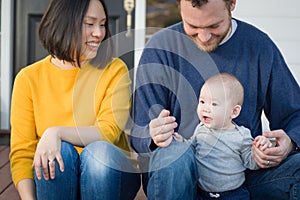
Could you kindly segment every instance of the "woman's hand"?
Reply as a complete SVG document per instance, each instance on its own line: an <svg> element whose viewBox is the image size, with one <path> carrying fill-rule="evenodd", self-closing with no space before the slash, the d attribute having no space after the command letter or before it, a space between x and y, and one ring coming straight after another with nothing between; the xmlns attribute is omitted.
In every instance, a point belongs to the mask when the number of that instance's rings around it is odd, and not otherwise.
<svg viewBox="0 0 300 200"><path fill-rule="evenodd" d="M60 169L60 171L64 172L64 164L61 155L60 151L61 149L61 140L59 136L59 127L51 127L46 130L40 140L37 146L37 148L34 157L33 166L35 170L37 178L41 180L43 174L45 180L49 180L49 174L51 179L55 179L55 162L58 162Z"/></svg>
<svg viewBox="0 0 300 200"><path fill-rule="evenodd" d="M267 138L276 138L277 143L275 147L271 147L264 150L264 151L260 150L257 146L253 145L252 144L253 158L258 165L262 168L268 168L276 166L280 164L288 155L292 150L293 148L293 144L291 140L287 134L282 130L273 130L275 131L266 132L262 134Z"/></svg>

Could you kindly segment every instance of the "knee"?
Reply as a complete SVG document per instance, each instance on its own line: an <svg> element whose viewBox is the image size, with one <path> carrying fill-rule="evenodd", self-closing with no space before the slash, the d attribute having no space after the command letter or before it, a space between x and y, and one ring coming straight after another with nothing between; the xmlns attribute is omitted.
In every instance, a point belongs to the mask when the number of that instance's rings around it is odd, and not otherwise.
<svg viewBox="0 0 300 200"><path fill-rule="evenodd" d="M103 174L111 170L124 171L128 170L132 170L132 166L131 166L129 161L126 157L124 153L117 147L114 145L107 142L101 141L96 141L86 146L80 156L81 162L81 167L87 169L92 169L88 171L99 173L100 170Z"/></svg>
<svg viewBox="0 0 300 200"><path fill-rule="evenodd" d="M187 169L185 168L192 169L196 169L196 162L193 151L192 150L187 144L180 142L172 142L168 147L164 148L160 148L156 150L150 158L150 162L149 166L151 172L153 169L153 171L164 168L171 168L180 172L182 170Z"/></svg>
<svg viewBox="0 0 300 200"><path fill-rule="evenodd" d="M296 177L299 182L300 180L300 153L298 152L289 156L288 157L286 160L287 161L284 161L283 165L285 165L286 171L290 173L290 176L292 176Z"/></svg>
<svg viewBox="0 0 300 200"><path fill-rule="evenodd" d="M150 194L149 198L155 198L152 194L156 194L165 195L170 197L170 193L165 191L173 191L171 199L194 199L196 194L198 175L197 167L196 162L193 151L189 146L184 143L176 142L171 142L174 143L166 148L160 148L156 150L156 151L150 159L149 168L148 174L144 175L145 179L143 180L144 188L146 188L147 194ZM168 177L166 181L161 179L163 177ZM164 188L161 191L160 188Z"/></svg>

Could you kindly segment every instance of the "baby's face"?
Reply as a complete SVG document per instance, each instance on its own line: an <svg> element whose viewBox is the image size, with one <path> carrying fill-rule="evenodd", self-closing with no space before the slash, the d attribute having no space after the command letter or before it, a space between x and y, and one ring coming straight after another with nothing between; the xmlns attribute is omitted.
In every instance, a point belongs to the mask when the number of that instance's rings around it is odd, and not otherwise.
<svg viewBox="0 0 300 200"><path fill-rule="evenodd" d="M215 84L204 84L200 92L199 102L198 104L197 113L200 120L207 128L218 129L226 129L230 127L232 121L232 117L231 116L233 111L233 107L231 102L226 92L222 86Z"/></svg>

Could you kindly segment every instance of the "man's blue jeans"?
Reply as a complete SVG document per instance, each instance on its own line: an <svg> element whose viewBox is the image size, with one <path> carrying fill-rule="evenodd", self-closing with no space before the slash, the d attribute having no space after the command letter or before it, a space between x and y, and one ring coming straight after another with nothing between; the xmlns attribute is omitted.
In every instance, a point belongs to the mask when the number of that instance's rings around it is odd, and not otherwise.
<svg viewBox="0 0 300 200"><path fill-rule="evenodd" d="M144 191L147 195L148 200L191 200L196 198L197 192L197 185L198 175L196 162L193 151L191 149L187 144L180 142L173 141L168 147L164 148L158 148L154 151L150 153L150 160L147 160L147 155L144 156L140 155L139 160L141 169L143 173L143 185Z"/></svg>
<svg viewBox="0 0 300 200"><path fill-rule="evenodd" d="M198 179L196 162L192 150L184 146L184 143L172 142L171 145L165 148L157 148L154 152L150 153L150 161L147 163L140 155L140 160L143 172L143 186L144 190L147 195L149 200L156 199L154 200L162 199L166 200L170 199L174 200L183 199L197 199L196 193L197 189L197 179ZM246 172L246 179L245 186L250 193L250 199L263 200L269 199L276 200L293 200L300 199L300 153L296 152L292 152L279 166L273 168L256 170L252 171L248 170Z"/></svg>
<svg viewBox="0 0 300 200"><path fill-rule="evenodd" d="M133 200L140 187L140 174L136 172L136 171L127 158L117 147L109 143L101 141L97 141L87 145L79 156L75 148L70 144L62 141L61 152L65 167L64 172L60 172L57 162L55 168L55 179L47 181L43 179L39 180L35 177L37 198L41 200L61 200L74 200L79 199L94 200L99 199L103 200L120 199Z"/></svg>
<svg viewBox="0 0 300 200"><path fill-rule="evenodd" d="M286 200L295 200L300 199L300 152L293 152L278 166L273 168L267 169L262 169L253 171L249 170L246 171L246 179L245 186L250 191L251 199L260 200L270 199L279 200L279 199Z"/></svg>

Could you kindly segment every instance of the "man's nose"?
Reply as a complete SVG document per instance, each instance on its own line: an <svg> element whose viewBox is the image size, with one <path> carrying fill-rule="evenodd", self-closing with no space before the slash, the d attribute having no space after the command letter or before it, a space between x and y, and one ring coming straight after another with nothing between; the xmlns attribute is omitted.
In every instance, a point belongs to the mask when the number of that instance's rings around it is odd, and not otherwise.
<svg viewBox="0 0 300 200"><path fill-rule="evenodd" d="M204 43L208 42L210 39L212 35L208 30L204 28L205 29L200 29L196 32L198 32L197 36L200 41Z"/></svg>

